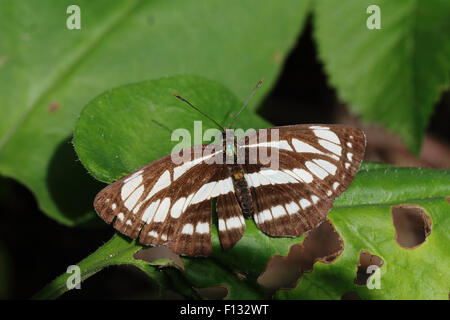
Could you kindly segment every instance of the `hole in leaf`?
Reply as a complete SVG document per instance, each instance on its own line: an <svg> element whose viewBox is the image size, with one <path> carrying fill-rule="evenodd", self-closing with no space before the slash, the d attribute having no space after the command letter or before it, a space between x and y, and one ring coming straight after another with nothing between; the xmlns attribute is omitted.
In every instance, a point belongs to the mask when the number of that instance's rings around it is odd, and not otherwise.
<svg viewBox="0 0 450 320"><path fill-rule="evenodd" d="M225 286L217 286L215 287L199 288L195 288L199 295L205 299L210 300L221 300L225 299L228 295L228 288Z"/></svg>
<svg viewBox="0 0 450 320"><path fill-rule="evenodd" d="M357 294L358 293L353 291L351 292L344 293L341 297L341 300L361 300L360 296Z"/></svg>
<svg viewBox="0 0 450 320"><path fill-rule="evenodd" d="M312 272L314 263L317 261L328 264L334 261L343 251L343 241L335 229L330 220L327 219L320 225L308 233L302 243L292 245L286 257L275 255L268 261L265 271L262 272L258 279L258 283L272 291L280 289L290 289L296 286L304 272Z"/></svg>
<svg viewBox="0 0 450 320"><path fill-rule="evenodd" d="M420 206L407 204L404 204L392 207L392 212L393 223L396 230L395 241L403 248L411 249L416 248L422 244L431 233L432 225L431 219L428 213Z"/></svg>
<svg viewBox="0 0 450 320"><path fill-rule="evenodd" d="M290 256L296 244L292 246L289 253L287 257L276 255L271 258L268 262L265 271L260 275L258 279L258 283L265 287L269 289L269 291L274 290L281 288L294 288L296 284L302 275L301 268Z"/></svg>
<svg viewBox="0 0 450 320"><path fill-rule="evenodd" d="M170 266L170 263L164 263L164 259L169 259L172 263L178 266L184 270L184 264L181 258L175 253L170 249L165 246L156 246L154 247L144 248L136 252L133 256L134 259L142 260L151 263L160 260L163 262L160 267Z"/></svg>
<svg viewBox="0 0 450 320"><path fill-rule="evenodd" d="M354 282L357 285L365 286L370 276L379 268L385 263L379 256L373 255L368 251L364 250L361 250L359 258L357 273Z"/></svg>

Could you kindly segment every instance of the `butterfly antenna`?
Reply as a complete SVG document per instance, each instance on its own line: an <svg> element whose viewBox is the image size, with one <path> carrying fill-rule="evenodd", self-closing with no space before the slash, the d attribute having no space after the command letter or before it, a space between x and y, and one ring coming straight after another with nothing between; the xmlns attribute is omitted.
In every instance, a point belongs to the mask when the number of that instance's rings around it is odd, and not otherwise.
<svg viewBox="0 0 450 320"><path fill-rule="evenodd" d="M256 90L262 83L264 79L263 77L257 84L250 94L246 100L244 104L239 111L233 118L231 124L230 123L229 128L231 128L233 124L238 117L239 115L247 105L250 99L254 94Z"/></svg>
<svg viewBox="0 0 450 320"><path fill-rule="evenodd" d="M177 94L175 94L173 95L182 101L186 103L195 110L197 111L204 116L213 122L224 132L225 132L224 126L223 128L218 122L217 122L206 114L193 105L188 101L179 95Z"/></svg>

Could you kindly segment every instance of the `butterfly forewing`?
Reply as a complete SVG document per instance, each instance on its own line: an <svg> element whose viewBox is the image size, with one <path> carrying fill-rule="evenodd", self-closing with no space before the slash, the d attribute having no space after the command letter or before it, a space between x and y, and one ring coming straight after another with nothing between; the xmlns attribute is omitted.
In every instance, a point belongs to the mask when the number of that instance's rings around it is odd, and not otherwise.
<svg viewBox="0 0 450 320"><path fill-rule="evenodd" d="M363 157L365 146L365 137L362 131L354 127L339 125L299 125L293 126L278 127L256 131L243 139L240 144L250 162L257 162L245 166L246 173L245 177L252 192L255 210L254 217L255 222L262 231L273 236L297 236L316 227L326 216L332 205L332 200L340 194L349 186L358 170ZM271 156L274 151L278 152L278 167L272 168L269 164L261 163L260 158L261 153ZM271 143L265 143L260 135L267 135L267 140Z"/></svg>

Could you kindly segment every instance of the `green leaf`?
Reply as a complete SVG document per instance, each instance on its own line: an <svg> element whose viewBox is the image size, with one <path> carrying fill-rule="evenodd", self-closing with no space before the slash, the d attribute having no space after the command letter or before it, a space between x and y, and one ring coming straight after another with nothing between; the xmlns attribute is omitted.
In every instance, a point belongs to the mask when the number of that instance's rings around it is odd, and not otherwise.
<svg viewBox="0 0 450 320"><path fill-rule="evenodd" d="M315 36L319 49L319 55L324 64L330 82L337 90L340 97L348 103L352 111L361 116L365 121L378 123L395 132L401 136L411 151L419 153L422 140L435 104L441 93L449 85L450 57L450 2L446 0L435 0L427 1L413 0L395 1L349 0L342 2L331 0L317 0L314 8ZM366 28L366 21L370 15L365 12L370 5L378 5L381 13L381 30Z"/></svg>
<svg viewBox="0 0 450 320"><path fill-rule="evenodd" d="M161 77L170 74L192 73L206 76L226 84L243 100L258 80L265 76L265 82L249 107L254 109L274 84L284 59L295 42L308 13L309 1L290 0L275 6L272 0L259 1L253 0L226 2L215 0L184 1L104 0L93 1L81 0L76 2L81 11L81 30L66 29L66 8L74 2L67 0L56 1L51 0L31 1L0 0L0 112L0 174L16 179L30 188L37 198L40 208L50 217L67 226L86 222L96 216L92 214L92 200L100 185L85 173L69 143L79 112L86 103L105 90L128 83Z"/></svg>
<svg viewBox="0 0 450 320"><path fill-rule="evenodd" d="M357 292L362 299L447 299L450 286L450 260L448 253L450 218L450 204L446 198L450 193L450 171L406 168L381 168L375 169L360 170L355 180L348 190L334 202L334 207L328 216L343 239L344 243L344 252L333 264L315 263L313 272L305 274L294 290L280 290L276 297L280 299L340 299L343 294L349 292ZM406 249L399 246L395 240L395 230L391 214L391 207L397 204L415 204L425 209L432 221L432 231L423 244L414 249ZM383 259L384 263L381 268L380 289L372 289L354 284L360 251L367 250Z"/></svg>

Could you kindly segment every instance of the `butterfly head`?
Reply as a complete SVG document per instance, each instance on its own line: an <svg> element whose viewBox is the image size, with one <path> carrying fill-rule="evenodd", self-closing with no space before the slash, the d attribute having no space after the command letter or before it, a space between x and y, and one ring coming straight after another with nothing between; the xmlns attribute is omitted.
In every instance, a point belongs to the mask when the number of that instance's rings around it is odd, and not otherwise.
<svg viewBox="0 0 450 320"><path fill-rule="evenodd" d="M231 157L235 155L236 153L236 149L234 145L234 143L232 144L227 144L226 147L226 152L227 156Z"/></svg>
<svg viewBox="0 0 450 320"><path fill-rule="evenodd" d="M233 156L237 155L236 142L234 131L230 129L226 129L223 134L222 136L223 142L223 146L227 157L235 157Z"/></svg>

